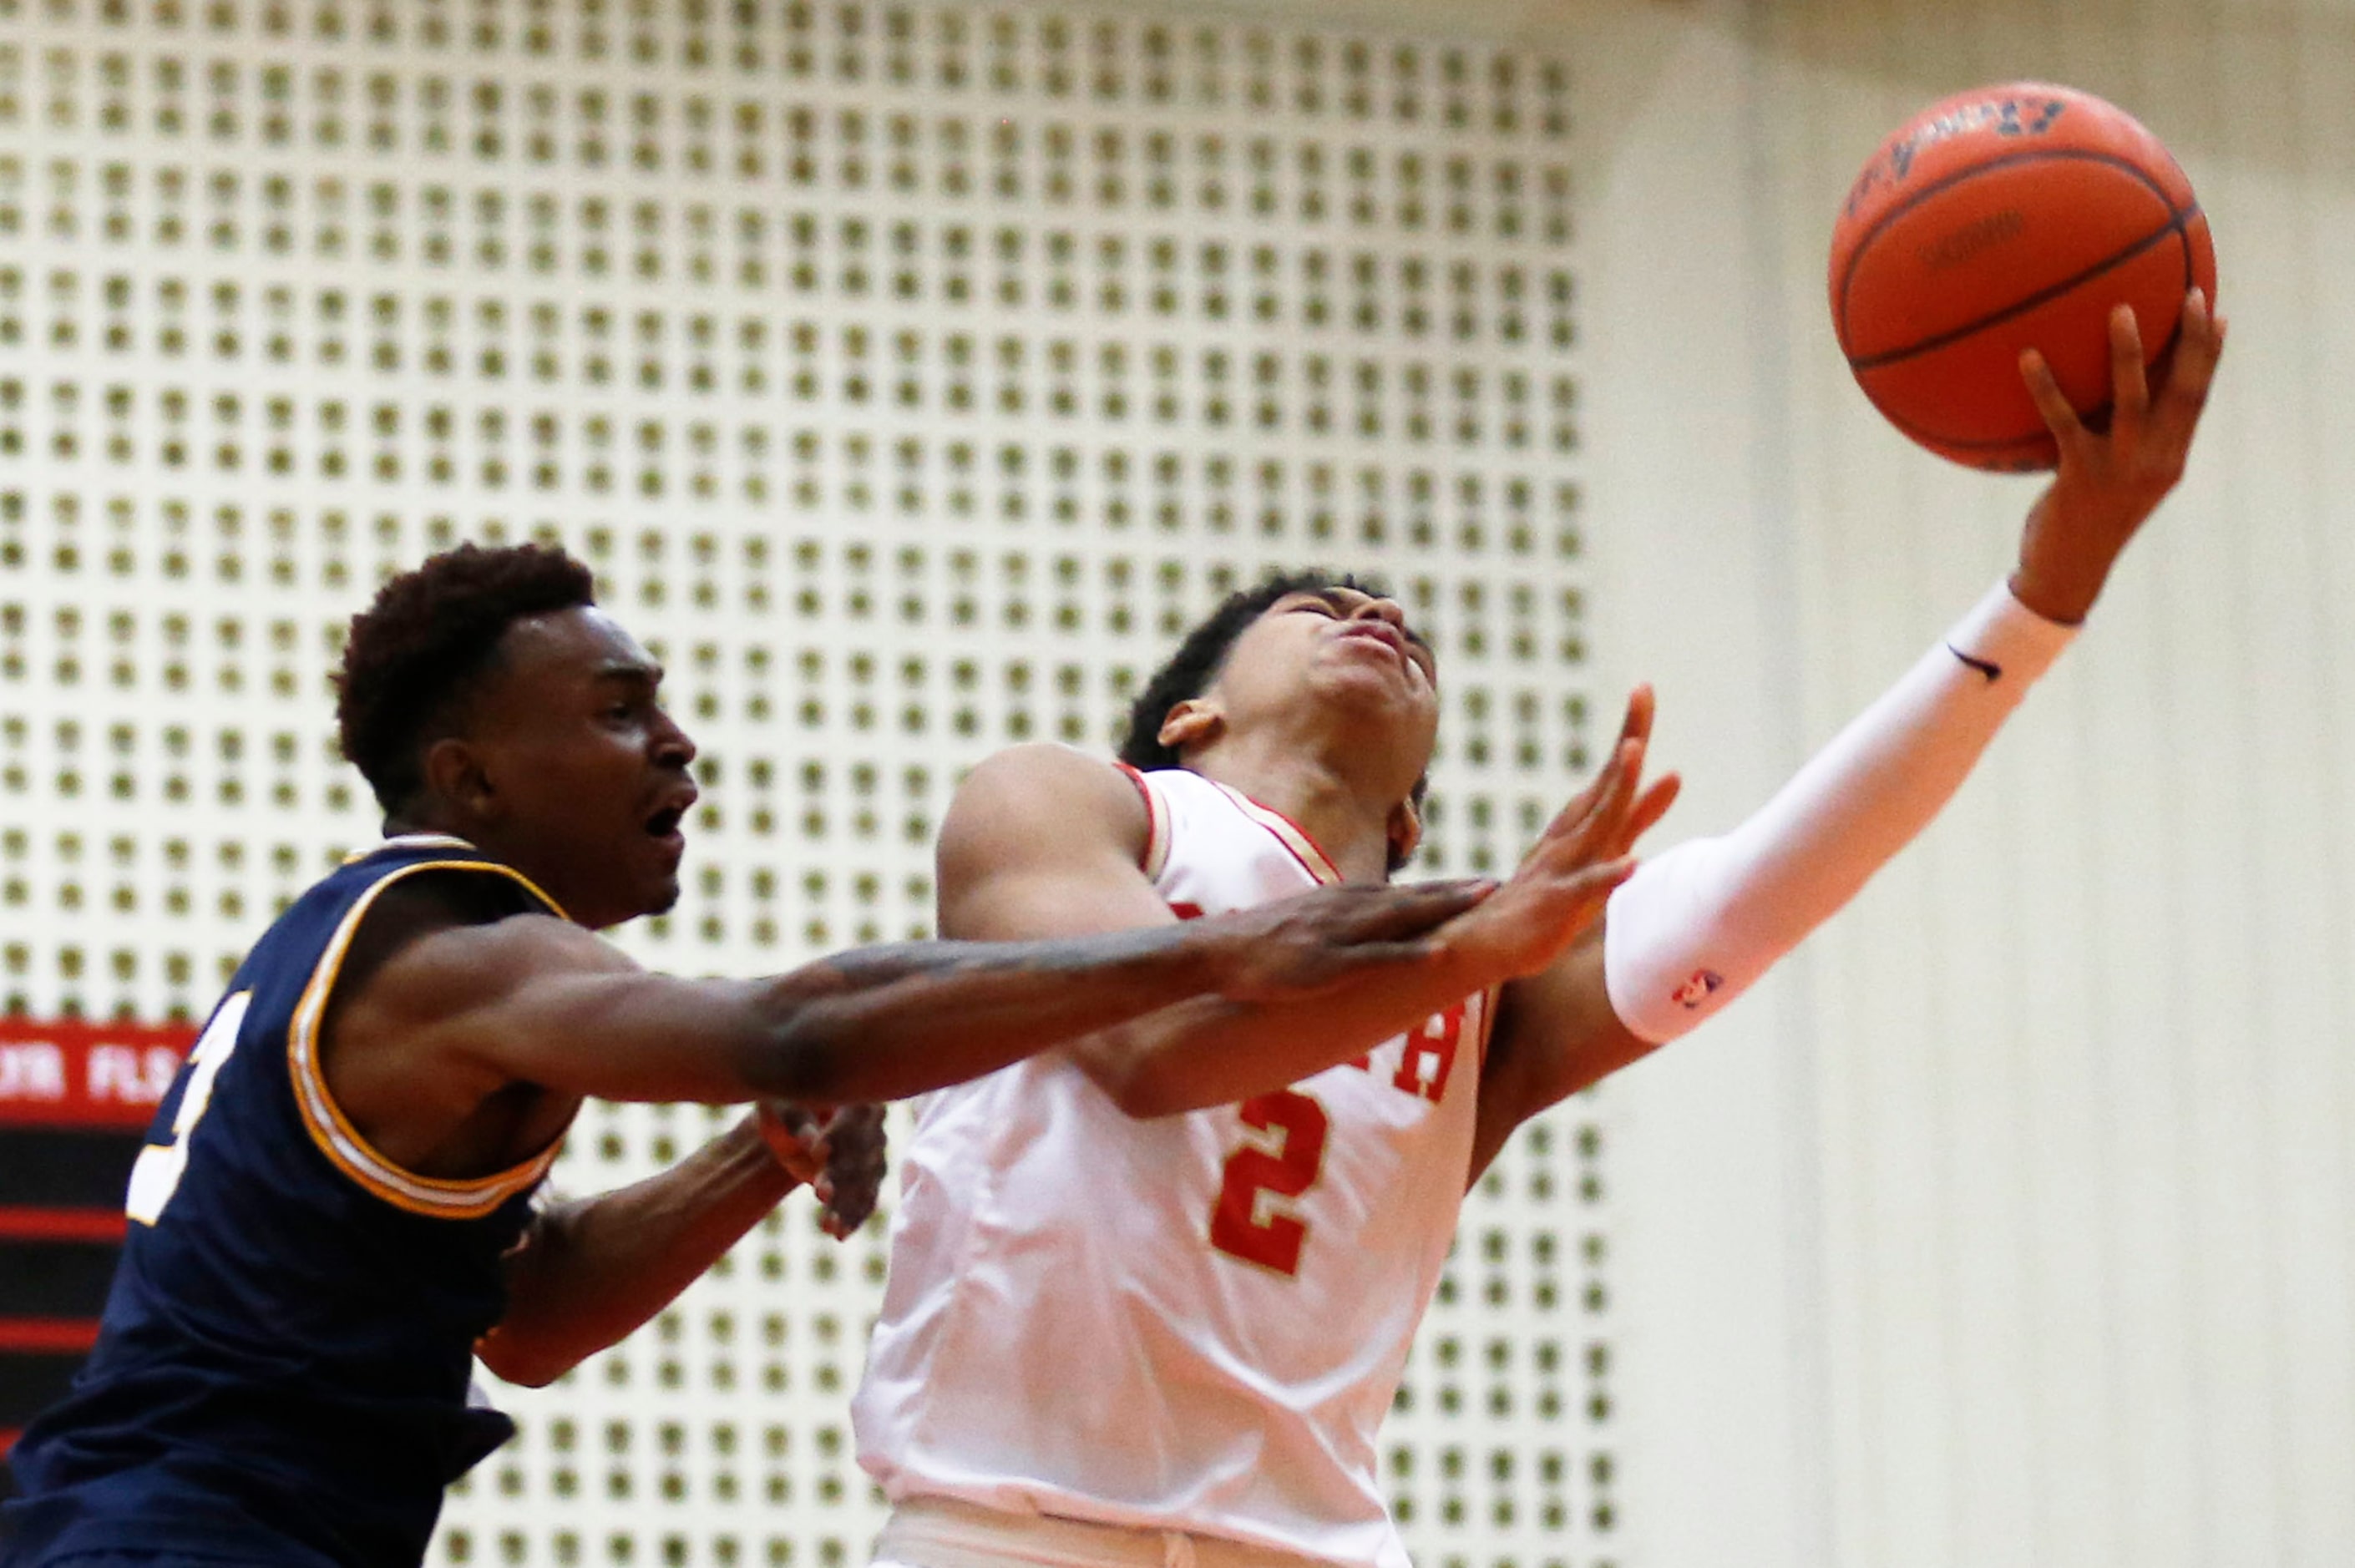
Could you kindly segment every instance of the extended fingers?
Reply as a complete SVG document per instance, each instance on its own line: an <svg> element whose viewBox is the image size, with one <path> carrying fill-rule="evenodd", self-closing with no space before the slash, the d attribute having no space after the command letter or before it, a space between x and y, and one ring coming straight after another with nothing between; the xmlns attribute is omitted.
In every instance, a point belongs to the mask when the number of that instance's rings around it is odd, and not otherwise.
<svg viewBox="0 0 2355 1568"><path fill-rule="evenodd" d="M1591 788L1577 798L1550 823L1531 853L1530 858L1575 864L1621 849L1625 825L1639 787L1646 742L1637 738L1621 740Z"/></svg>
<svg viewBox="0 0 2355 1568"><path fill-rule="evenodd" d="M1642 782L1642 771L1649 743L1646 736L1622 739L1616 747L1602 793L1595 801L1581 836L1590 844L1616 836L1633 804Z"/></svg>
<svg viewBox="0 0 2355 1568"><path fill-rule="evenodd" d="M1622 731L1620 754L1614 758L1614 763L1624 760L1628 796L1611 846L1612 853L1623 853L1666 813L1680 791L1680 780L1674 773L1644 787L1641 774L1647 755L1656 706L1653 690L1647 683L1636 685L1630 698L1627 718Z"/></svg>
<svg viewBox="0 0 2355 1568"><path fill-rule="evenodd" d="M1624 736L1602 768L1587 786L1574 794L1557 813L1540 834L1538 847L1575 831L1588 817L1611 784L1614 774L1622 765L1622 753L1625 743Z"/></svg>
<svg viewBox="0 0 2355 1568"><path fill-rule="evenodd" d="M1438 924L1474 906L1494 892L1496 882L1488 878L1461 878L1418 884L1398 891L1395 918L1405 923L1411 930Z"/></svg>
<svg viewBox="0 0 2355 1568"><path fill-rule="evenodd" d="M2085 429L2041 353L2031 347L2023 351L2019 361L2021 376L2042 420L2064 450L2084 440Z"/></svg>
<svg viewBox="0 0 2355 1568"><path fill-rule="evenodd" d="M1672 772L1652 782L1631 810L1620 847L1623 852L1630 847L1663 818L1680 794L1681 777Z"/></svg>
<svg viewBox="0 0 2355 1568"><path fill-rule="evenodd" d="M2177 347L2158 400L2158 420L2164 436L2186 445L2205 405L2224 343L2226 323L2212 312L2202 291L2195 289L2187 295Z"/></svg>
<svg viewBox="0 0 2355 1568"><path fill-rule="evenodd" d="M886 1167L887 1139L881 1106L861 1105L846 1107L828 1121L828 1135L834 1145L833 1155L815 1190L825 1208L820 1223L827 1233L842 1240L857 1231L874 1209Z"/></svg>
<svg viewBox="0 0 2355 1568"><path fill-rule="evenodd" d="M1388 941L1416 935L1439 926L1469 909L1494 891L1495 882L1486 879L1456 879L1396 886L1370 893L1343 927L1342 938L1354 944Z"/></svg>
<svg viewBox="0 0 2355 1568"><path fill-rule="evenodd" d="M1645 738L1623 739L1616 747L1603 791L1576 836L1589 848L1615 838L1632 805L1641 783L1642 768L1648 744Z"/></svg>
<svg viewBox="0 0 2355 1568"><path fill-rule="evenodd" d="M1630 759L1625 747L1633 741L1638 747L1633 759L1639 769L1643 747L1648 744L1657 703L1651 686L1641 683L1631 690L1618 738L1603 768L1586 788L1574 794L1540 834L1540 842L1576 830L1589 817L1612 787L1614 775L1624 770Z"/></svg>
<svg viewBox="0 0 2355 1568"><path fill-rule="evenodd" d="M878 1183L868 1182L847 1192L837 1192L828 1199L820 1221L822 1230L837 1240L846 1240L858 1230L873 1212L879 1194Z"/></svg>
<svg viewBox="0 0 2355 1568"><path fill-rule="evenodd" d="M1619 737L1622 742L1632 740L1648 741L1652 729L1656 706L1655 694L1648 683L1639 683L1631 690Z"/></svg>
<svg viewBox="0 0 2355 1568"><path fill-rule="evenodd" d="M2108 319L2113 407L2112 429L2120 440L2131 443L2139 434L2140 423L2149 406L2148 385L2138 321L2131 306L2122 303L2114 307Z"/></svg>
<svg viewBox="0 0 2355 1568"><path fill-rule="evenodd" d="M1600 902L1636 872L1637 862L1634 857L1623 855L1583 869L1572 879L1572 886L1579 895Z"/></svg>
<svg viewBox="0 0 2355 1568"><path fill-rule="evenodd" d="M829 1145L847 1158L854 1160L866 1156L885 1143L884 1107L871 1103L858 1103L840 1107L828 1119L824 1132Z"/></svg>
<svg viewBox="0 0 2355 1568"><path fill-rule="evenodd" d="M1561 913L1554 924L1557 932L1566 938L1587 927L1604 909L1611 894L1633 874L1637 863L1634 857L1623 855L1584 866L1561 880L1552 895L1561 901L1553 906Z"/></svg>

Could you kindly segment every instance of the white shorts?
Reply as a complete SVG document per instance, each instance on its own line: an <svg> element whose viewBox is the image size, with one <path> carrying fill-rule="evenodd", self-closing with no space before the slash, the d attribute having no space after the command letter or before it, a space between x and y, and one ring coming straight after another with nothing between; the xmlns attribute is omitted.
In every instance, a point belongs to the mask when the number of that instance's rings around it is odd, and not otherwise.
<svg viewBox="0 0 2355 1568"><path fill-rule="evenodd" d="M1130 1528L1038 1514L1016 1514L946 1498L916 1496L896 1505L877 1542L872 1568L1010 1568L1010 1564L1043 1568L1335 1568L1330 1563L1239 1541L1180 1531Z"/></svg>

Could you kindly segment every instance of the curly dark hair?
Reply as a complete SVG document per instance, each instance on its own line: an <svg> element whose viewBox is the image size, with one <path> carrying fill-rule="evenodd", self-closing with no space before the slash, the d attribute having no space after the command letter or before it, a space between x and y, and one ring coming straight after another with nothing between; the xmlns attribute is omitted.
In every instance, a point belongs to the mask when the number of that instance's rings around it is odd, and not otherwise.
<svg viewBox="0 0 2355 1568"><path fill-rule="evenodd" d="M1141 771L1178 768L1182 760L1177 750L1160 742L1159 732L1172 707L1203 694L1217 676L1233 645L1244 630L1283 598L1292 594L1343 588L1379 598L1391 597L1381 583L1316 568L1270 576L1255 587L1232 592L1213 612L1188 633L1171 658L1152 677L1132 705L1127 727L1118 751L1120 760ZM1427 791L1428 775L1417 778L1410 797L1420 806ZM1394 858L1390 869L1397 872L1405 862Z"/></svg>
<svg viewBox="0 0 2355 1568"><path fill-rule="evenodd" d="M1280 599L1289 595L1342 587L1374 594L1381 590L1353 577L1312 568L1269 577L1255 587L1235 591L1188 634L1172 657L1153 675L1131 706L1127 727L1119 749L1120 760L1142 771L1179 767L1179 753L1159 741L1159 731L1174 705L1201 695L1215 679L1238 637Z"/></svg>
<svg viewBox="0 0 2355 1568"><path fill-rule="evenodd" d="M588 567L558 548L533 544L491 549L469 544L439 555L387 582L368 608L351 620L341 668L336 677L339 739L344 755L359 769L386 811L394 813L410 801L421 788L422 744L450 723L459 705L491 662L507 627L520 619L594 603L594 580Z"/></svg>

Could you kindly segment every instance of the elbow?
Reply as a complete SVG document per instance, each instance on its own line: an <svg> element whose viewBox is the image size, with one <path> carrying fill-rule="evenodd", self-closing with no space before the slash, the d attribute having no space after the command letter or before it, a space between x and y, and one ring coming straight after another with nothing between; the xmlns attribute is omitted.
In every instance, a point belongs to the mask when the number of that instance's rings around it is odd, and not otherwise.
<svg viewBox="0 0 2355 1568"><path fill-rule="evenodd" d="M546 1343L535 1344L529 1335L519 1335L502 1327L495 1329L475 1344L475 1356L487 1371L509 1384L536 1389L546 1388L574 1369L583 1358Z"/></svg>
<svg viewBox="0 0 2355 1568"><path fill-rule="evenodd" d="M801 1005L776 1022L763 1034L751 1052L741 1075L746 1084L761 1095L801 1104L838 1104L846 1100L884 1097L857 1091L862 1086L853 1082L845 1031L827 1016L823 1002Z"/></svg>
<svg viewBox="0 0 2355 1568"><path fill-rule="evenodd" d="M1158 1119L1200 1107L1155 1084L1130 1081L1110 1094L1114 1105L1126 1118L1139 1121Z"/></svg>
<svg viewBox="0 0 2355 1568"><path fill-rule="evenodd" d="M1107 1061L1091 1056L1082 1062L1092 1082L1124 1117L1135 1120L1158 1119L1206 1107L1220 1101L1202 1097L1180 1075L1167 1070L1152 1061Z"/></svg>

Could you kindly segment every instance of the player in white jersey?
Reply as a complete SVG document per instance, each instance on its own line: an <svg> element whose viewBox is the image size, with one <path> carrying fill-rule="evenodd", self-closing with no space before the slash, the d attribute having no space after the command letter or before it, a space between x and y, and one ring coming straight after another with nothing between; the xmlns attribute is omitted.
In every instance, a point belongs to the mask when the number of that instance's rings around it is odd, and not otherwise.
<svg viewBox="0 0 2355 1568"><path fill-rule="evenodd" d="M1190 1001L925 1098L904 1171L887 1297L854 1411L861 1458L896 1504L877 1553L908 1568L980 1568L990 1563L1263 1564L1303 1559L1405 1568L1376 1476L1376 1434L1441 1267L1465 1191L1520 1121L1696 1024L1742 991L1930 821L2092 605L2121 550L2180 474L2223 336L2195 293L2168 383L2149 393L2130 313L2113 321L2115 415L2102 434L2083 428L2039 364L2024 367L2063 453L2057 478L2030 512L2016 571L1745 824L1657 856L1615 889L1600 929L1569 940L1584 921L1559 885L1573 832L1589 857L1655 820L1674 783L1636 790L1651 702L1638 692L1598 800L1556 825L1516 877L1440 934L1431 952L1302 1006ZM939 850L942 933L997 940L1141 927L1245 907L1333 882L1382 880L1412 853L1438 706L1433 662L1393 602L1351 582L1305 574L1236 596L1191 636L1136 704L1122 770L1057 747L1018 747L977 768L954 801Z"/></svg>

